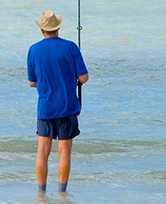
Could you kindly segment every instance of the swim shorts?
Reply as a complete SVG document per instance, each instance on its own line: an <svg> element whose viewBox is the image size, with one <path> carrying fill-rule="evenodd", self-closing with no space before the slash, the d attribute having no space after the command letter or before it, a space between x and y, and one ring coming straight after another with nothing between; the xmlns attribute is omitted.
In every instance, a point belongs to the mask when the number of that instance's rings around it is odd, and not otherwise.
<svg viewBox="0 0 166 204"><path fill-rule="evenodd" d="M46 119L38 119L37 122L37 132L38 136L49 137L51 137L52 139L56 139L58 138L60 140L72 139L81 133L80 132L78 125L78 119L76 115L71 115L73 116L62 117L64 118Z"/></svg>

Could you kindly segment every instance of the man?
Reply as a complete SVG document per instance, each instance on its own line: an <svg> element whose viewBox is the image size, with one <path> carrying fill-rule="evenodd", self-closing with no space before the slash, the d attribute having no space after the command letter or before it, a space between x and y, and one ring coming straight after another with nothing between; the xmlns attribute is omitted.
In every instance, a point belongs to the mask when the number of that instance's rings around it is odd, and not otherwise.
<svg viewBox="0 0 166 204"><path fill-rule="evenodd" d="M67 187L70 171L72 139L81 133L79 132L77 116L80 112L80 105L76 94L77 82L84 84L88 79L88 73L79 49L73 42L58 37L58 32L63 19L61 16L56 16L52 10L44 11L41 17L37 22L38 25L44 37L45 38L30 47L28 54L27 65L28 63L28 84L32 87L37 87L39 97L38 100L38 111L37 128L38 140L36 160L36 174L39 191L44 192L46 191L48 167L48 159L51 149L53 139L58 139L58 170L59 192L65 192Z"/></svg>

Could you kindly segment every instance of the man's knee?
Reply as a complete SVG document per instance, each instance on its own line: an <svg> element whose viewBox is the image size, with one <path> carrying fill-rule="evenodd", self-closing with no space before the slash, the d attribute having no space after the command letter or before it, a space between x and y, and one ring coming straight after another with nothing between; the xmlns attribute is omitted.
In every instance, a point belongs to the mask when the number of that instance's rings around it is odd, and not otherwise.
<svg viewBox="0 0 166 204"><path fill-rule="evenodd" d="M39 136L38 139L37 148L37 152L39 157L44 158L42 157L47 158L49 155L51 150L52 140L50 138L46 137Z"/></svg>
<svg viewBox="0 0 166 204"><path fill-rule="evenodd" d="M58 145L58 152L61 154L69 154L71 152L72 144L72 140L59 140Z"/></svg>

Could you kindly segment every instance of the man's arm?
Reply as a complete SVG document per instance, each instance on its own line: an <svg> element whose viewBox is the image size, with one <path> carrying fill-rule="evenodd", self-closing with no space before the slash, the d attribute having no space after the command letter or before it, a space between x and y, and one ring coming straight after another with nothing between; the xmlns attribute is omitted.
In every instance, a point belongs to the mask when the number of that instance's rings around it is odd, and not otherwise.
<svg viewBox="0 0 166 204"><path fill-rule="evenodd" d="M89 77L89 75L87 74L83 74L85 75L80 75L78 79L78 81L82 84L86 83L88 81Z"/></svg>
<svg viewBox="0 0 166 204"><path fill-rule="evenodd" d="M28 52L27 61L27 70L28 80L27 82L30 87L37 87L37 82L36 84L37 80L35 70L34 64L33 61L33 57L31 49L31 47Z"/></svg>
<svg viewBox="0 0 166 204"><path fill-rule="evenodd" d="M72 51L75 67L75 71L76 77L78 81L78 83L83 84L87 82L89 78L88 73L88 71L85 64L81 53L79 48L78 47L75 43L72 43Z"/></svg>
<svg viewBox="0 0 166 204"><path fill-rule="evenodd" d="M27 81L30 87L35 88L37 87L37 83L29 80Z"/></svg>

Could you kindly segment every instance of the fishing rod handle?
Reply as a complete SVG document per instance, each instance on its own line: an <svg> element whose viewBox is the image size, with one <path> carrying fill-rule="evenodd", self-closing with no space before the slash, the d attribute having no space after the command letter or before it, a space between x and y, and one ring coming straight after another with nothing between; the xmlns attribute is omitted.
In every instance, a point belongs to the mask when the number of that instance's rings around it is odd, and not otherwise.
<svg viewBox="0 0 166 204"><path fill-rule="evenodd" d="M79 25L81 26L77 26L77 30L81 31L82 29L83 31L83 26Z"/></svg>

